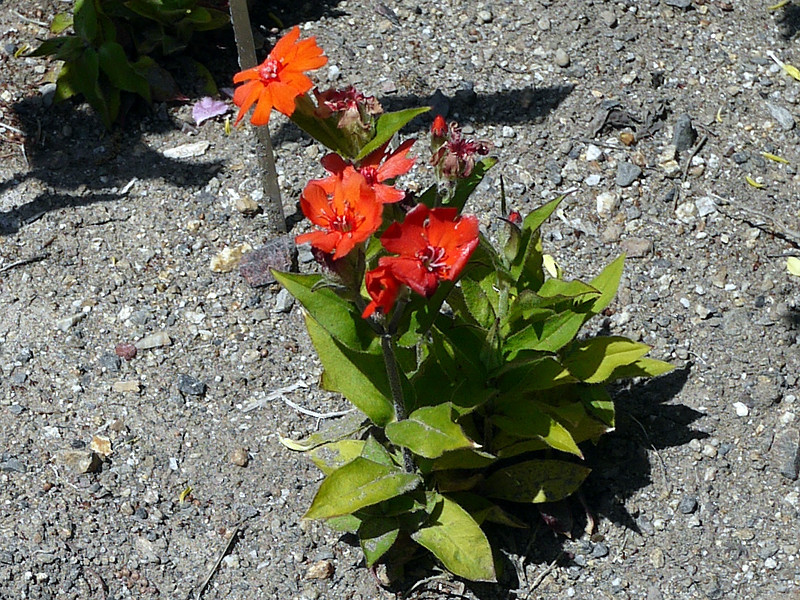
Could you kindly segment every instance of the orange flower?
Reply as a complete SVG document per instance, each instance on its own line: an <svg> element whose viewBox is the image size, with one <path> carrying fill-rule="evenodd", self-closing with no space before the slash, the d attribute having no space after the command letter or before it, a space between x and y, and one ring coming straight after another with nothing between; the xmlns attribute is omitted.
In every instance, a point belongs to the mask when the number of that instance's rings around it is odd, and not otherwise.
<svg viewBox="0 0 800 600"><path fill-rule="evenodd" d="M407 214L402 224L394 223L381 235L381 243L387 250L400 256L384 257L379 260L379 267L385 267L400 282L406 285L415 292L426 297L432 296L441 280L455 280L463 269L479 242L479 225L476 216L460 216L455 208L439 208L429 209L425 204L419 204Z"/></svg>
<svg viewBox="0 0 800 600"><path fill-rule="evenodd" d="M323 166L332 175L317 182L330 192L336 182L354 172L360 173L375 192L376 198L382 204L398 202L406 196L404 192L384 182L395 178L408 172L416 160L408 157L409 151L415 140L407 140L393 152L388 155L387 150L388 143L374 151L364 158L357 167L350 163L343 160L339 155L334 153L326 155L321 162Z"/></svg>
<svg viewBox="0 0 800 600"><path fill-rule="evenodd" d="M362 318L368 318L379 308L384 315L390 311L396 299L400 289L401 284L393 275L389 269L383 266L378 266L377 268L367 272L365 276L365 286L372 300L367 306L362 314Z"/></svg>
<svg viewBox="0 0 800 600"><path fill-rule="evenodd" d="M383 205L376 200L374 192L361 174L353 173L336 183L331 193L314 181L309 182L304 191L300 201L302 211L309 220L322 229L297 236L296 244L308 242L314 247L333 256L337 260L345 256L358 244L364 241L381 226Z"/></svg>
<svg viewBox="0 0 800 600"><path fill-rule="evenodd" d="M233 78L234 83L247 82L235 89L233 101L240 108L234 124L238 124L252 105L257 103L251 119L253 125L264 125L269 122L270 114L273 107L287 116L291 116L295 108L295 98L309 91L313 85L311 80L302 72L318 68L326 64L327 60L313 37L298 41L300 33L299 27L295 27L276 43L266 60L256 67L237 73Z"/></svg>

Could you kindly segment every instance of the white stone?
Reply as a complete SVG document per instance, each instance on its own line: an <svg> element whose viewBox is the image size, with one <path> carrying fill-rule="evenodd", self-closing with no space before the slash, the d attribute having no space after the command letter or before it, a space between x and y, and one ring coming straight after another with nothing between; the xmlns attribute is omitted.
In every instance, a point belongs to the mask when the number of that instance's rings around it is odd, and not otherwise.
<svg viewBox="0 0 800 600"><path fill-rule="evenodd" d="M585 156L587 161L595 161L599 159L603 154L602 150L597 146L593 144L589 144L586 149L586 153Z"/></svg>
<svg viewBox="0 0 800 600"><path fill-rule="evenodd" d="M745 417L749 415L749 409L744 403L740 402L735 402L733 405L737 416L741 417Z"/></svg>
<svg viewBox="0 0 800 600"><path fill-rule="evenodd" d="M611 192L603 192L596 197L597 212L599 216L604 217L611 216L616 210L619 204L619 198L618 194Z"/></svg>

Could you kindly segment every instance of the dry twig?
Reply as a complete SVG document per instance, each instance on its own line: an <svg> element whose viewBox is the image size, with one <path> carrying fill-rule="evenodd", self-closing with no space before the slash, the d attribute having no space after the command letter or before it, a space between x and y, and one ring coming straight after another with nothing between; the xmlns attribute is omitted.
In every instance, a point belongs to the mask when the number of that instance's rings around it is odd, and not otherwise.
<svg viewBox="0 0 800 600"><path fill-rule="evenodd" d="M223 559L228 553L237 539L240 529L241 528L237 525L230 536L212 568L195 593L195 600L199 600L207 587L211 579L218 569Z"/></svg>

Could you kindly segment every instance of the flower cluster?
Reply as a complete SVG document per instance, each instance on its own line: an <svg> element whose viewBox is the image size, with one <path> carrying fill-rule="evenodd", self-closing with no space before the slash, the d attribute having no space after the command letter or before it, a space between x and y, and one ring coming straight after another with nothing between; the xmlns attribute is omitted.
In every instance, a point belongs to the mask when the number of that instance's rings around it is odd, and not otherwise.
<svg viewBox="0 0 800 600"><path fill-rule="evenodd" d="M454 121L448 128L443 117L439 115L435 119L431 128L431 164L436 168L438 176L442 179L452 181L470 176L475 165L475 155L488 155L492 145L489 141L475 141L464 137L460 127Z"/></svg>
<svg viewBox="0 0 800 600"><path fill-rule="evenodd" d="M409 153L415 140L407 140L390 151L388 137L385 143L359 160L345 158L338 153L327 154L320 162L329 175L309 182L301 195L300 208L316 229L296 237L296 244L310 243L319 261L339 274L347 270L342 260L355 251L360 260L350 261L349 266L361 264L357 281L350 281L351 287L359 288L362 275L370 300L362 314L365 319L377 312L386 316L406 288L426 298L431 297L441 281L455 281L478 243L478 221L476 217L461 215L456 208L403 203L403 209L408 210L401 222L393 219L384 223L384 206L408 199L406 193L393 185L396 178L409 172L416 161ZM339 148L356 148L355 156L376 134L376 118L384 112L375 98L363 94L351 86L342 90L314 91L317 108L309 109L311 101L307 95L313 84L303 72L324 65L327 60L313 38L299 40L299 28L295 28L279 41L262 64L237 74L233 81L243 84L235 90L234 101L240 108L236 123L240 121L252 105L257 105L250 122L257 125L268 123L272 107L294 120L295 110L321 122L335 119L336 129L345 139ZM440 177L452 181L469 176L475 166L475 155L488 153L489 144L465 139L455 122L448 127L441 115L435 119L432 129L432 160ZM379 257L371 270L364 272L365 244L382 227L380 242L387 255ZM404 211L390 211L393 216ZM332 135L328 128L324 135Z"/></svg>

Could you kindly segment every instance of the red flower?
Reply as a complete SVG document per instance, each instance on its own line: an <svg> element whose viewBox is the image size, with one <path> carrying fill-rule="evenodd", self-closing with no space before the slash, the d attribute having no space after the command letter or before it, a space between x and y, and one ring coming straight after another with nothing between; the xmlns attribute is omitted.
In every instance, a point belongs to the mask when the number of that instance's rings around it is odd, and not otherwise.
<svg viewBox="0 0 800 600"><path fill-rule="evenodd" d="M390 270L384 266L379 266L365 274L365 286L372 300L367 306L362 314L362 318L367 318L374 313L379 308L383 314L388 314L394 304L400 289L401 283L395 278Z"/></svg>
<svg viewBox="0 0 800 600"><path fill-rule="evenodd" d="M455 208L429 208L421 203L409 212L402 224L394 223L385 231L381 238L382 245L390 252L401 255L394 257L382 257L378 266L387 268L398 281L406 285L419 294L430 298L441 280L455 280L467 263L471 254L479 242L478 219L474 216L459 216Z"/></svg>
<svg viewBox="0 0 800 600"><path fill-rule="evenodd" d="M376 199L382 204L398 202L406 196L404 192L384 182L406 173L410 170L415 162L415 158L408 158L408 153L415 140L407 140L390 154L386 154L387 145L382 146L363 159L357 168L351 163L343 160L339 155L334 153L326 155L321 162L323 166L332 175L322 180L317 183L330 192L336 182L351 173L356 172L360 173L375 192Z"/></svg>
<svg viewBox="0 0 800 600"><path fill-rule="evenodd" d="M434 120L431 127L431 133L433 137L438 138L442 138L446 137L448 131L444 117L441 115L437 115Z"/></svg>
<svg viewBox="0 0 800 600"><path fill-rule="evenodd" d="M255 102L256 108L251 118L251 123L255 125L264 125L269 122L270 114L273 107L287 116L291 116L295 108L295 98L305 93L313 87L312 81L302 72L323 66L327 61L314 37L298 41L300 30L296 25L291 31L278 41L264 62L257 66L237 73L234 77L234 83L247 82L235 89L233 101L240 108L235 121L237 125Z"/></svg>
<svg viewBox="0 0 800 600"><path fill-rule="evenodd" d="M300 201L302 210L306 217L322 229L297 236L296 244L310 242L312 246L329 254L334 254L334 259L338 260L346 255L358 244L365 240L381 226L382 214L382 204L376 201L375 194L361 174L354 173L337 182L330 193L317 182L313 181L306 186Z"/></svg>

